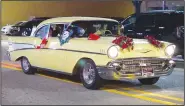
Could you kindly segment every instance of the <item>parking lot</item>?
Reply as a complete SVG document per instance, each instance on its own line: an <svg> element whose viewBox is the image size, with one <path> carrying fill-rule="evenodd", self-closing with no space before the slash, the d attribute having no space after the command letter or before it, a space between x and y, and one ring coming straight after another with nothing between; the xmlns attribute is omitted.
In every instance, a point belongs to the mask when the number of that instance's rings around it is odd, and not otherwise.
<svg viewBox="0 0 185 106"><path fill-rule="evenodd" d="M175 104L184 105L184 71L183 62L177 62L177 66L174 71L170 76L161 77L159 81L154 85L141 85L137 80L119 81L110 81L105 84L102 89L98 90L89 90L83 87L81 83L76 81L70 77L59 74L48 72L44 70L40 70L36 75L26 75L21 71L19 63L15 63L8 61L5 51L7 47L6 43L2 43L2 55L3 59L2 63L2 104L5 105L48 105L59 105L57 104L64 105L98 105L96 104L105 105L177 105Z"/></svg>

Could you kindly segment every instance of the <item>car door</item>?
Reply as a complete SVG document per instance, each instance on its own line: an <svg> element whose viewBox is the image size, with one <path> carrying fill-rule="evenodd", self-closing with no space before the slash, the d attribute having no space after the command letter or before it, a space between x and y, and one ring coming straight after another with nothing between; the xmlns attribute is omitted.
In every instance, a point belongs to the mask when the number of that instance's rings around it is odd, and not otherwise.
<svg viewBox="0 0 185 106"><path fill-rule="evenodd" d="M38 66L41 68L57 71L66 72L66 73L70 73L72 72L66 71L67 68L66 63L67 65L66 61L68 57L67 57L68 52L63 50L62 49L65 44L61 45L60 42L59 37L56 36L59 34L63 34L64 26L64 24L57 23L55 24L53 23L48 26L51 26L44 31L43 31L44 33L38 35L38 37L36 33L36 37L43 39L43 38L47 38L48 41L45 47L43 48L37 49L37 54L39 54L39 60ZM58 25L58 29L57 27ZM60 29L59 27L60 25ZM48 30L49 29L49 32Z"/></svg>
<svg viewBox="0 0 185 106"><path fill-rule="evenodd" d="M171 30L171 28L170 28L172 25L171 21L170 23L171 19L170 15L166 14L162 13L164 14L159 14L155 16L156 31L157 37L156 38L160 40L168 40L165 38L171 37L169 36L168 35Z"/></svg>
<svg viewBox="0 0 185 106"><path fill-rule="evenodd" d="M144 14L140 16L139 16L136 21L135 26L135 33L137 37L138 38L142 38L147 35L156 35L155 32L156 31L155 24L155 18L153 14Z"/></svg>
<svg viewBox="0 0 185 106"><path fill-rule="evenodd" d="M48 53L43 50L47 48L45 47L42 48L38 49L35 48L32 52L33 52L30 57L29 59L32 63L33 64L37 66L37 67L46 68L47 66L47 64L44 64L48 62L48 58L45 58L45 53ZM37 29L33 35L34 36L29 38L35 38L35 46L40 46L42 41L44 38L48 38L49 34L50 26L49 24L45 25L44 25L39 28L37 28Z"/></svg>

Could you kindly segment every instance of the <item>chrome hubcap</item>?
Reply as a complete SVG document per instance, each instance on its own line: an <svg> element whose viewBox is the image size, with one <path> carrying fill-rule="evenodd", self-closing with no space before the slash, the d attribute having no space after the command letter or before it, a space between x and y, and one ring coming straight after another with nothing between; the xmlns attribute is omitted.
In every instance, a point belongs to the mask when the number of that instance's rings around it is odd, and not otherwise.
<svg viewBox="0 0 185 106"><path fill-rule="evenodd" d="M95 79L95 70L92 66L92 65L88 63L84 66L83 73L83 77L86 83L89 84L93 83L93 82Z"/></svg>
<svg viewBox="0 0 185 106"><path fill-rule="evenodd" d="M26 60L28 59L23 59L22 62L24 70L26 70L26 72L29 68L29 66L30 66L28 61Z"/></svg>

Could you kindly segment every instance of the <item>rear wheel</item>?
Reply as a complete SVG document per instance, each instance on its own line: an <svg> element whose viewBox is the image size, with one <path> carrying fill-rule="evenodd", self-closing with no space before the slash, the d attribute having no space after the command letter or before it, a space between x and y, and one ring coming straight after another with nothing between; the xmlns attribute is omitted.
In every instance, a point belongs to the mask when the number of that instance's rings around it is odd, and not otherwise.
<svg viewBox="0 0 185 106"><path fill-rule="evenodd" d="M140 82L141 83L145 85L151 85L156 83L159 79L159 77L154 77L156 78L148 78L142 79L138 79Z"/></svg>
<svg viewBox="0 0 185 106"><path fill-rule="evenodd" d="M95 63L91 60L87 59L89 60L83 60L82 59L83 63L80 67L81 67L80 70L80 77L82 84L83 82L84 87L86 87L88 89L93 89L91 90L99 89L101 87L103 79L99 76L98 71L97 71Z"/></svg>
<svg viewBox="0 0 185 106"><path fill-rule="evenodd" d="M23 57L21 60L21 65L22 69L25 74L34 74L36 71L36 69L32 67L29 61L26 57Z"/></svg>

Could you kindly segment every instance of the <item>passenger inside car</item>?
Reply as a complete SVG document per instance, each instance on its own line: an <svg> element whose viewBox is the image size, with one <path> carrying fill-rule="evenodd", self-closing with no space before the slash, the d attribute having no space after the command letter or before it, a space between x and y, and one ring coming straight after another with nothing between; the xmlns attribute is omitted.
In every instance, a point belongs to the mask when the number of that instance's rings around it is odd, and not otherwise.
<svg viewBox="0 0 185 106"><path fill-rule="evenodd" d="M61 45L62 45L67 42L68 42L71 37L72 37L74 33L73 28L74 27L70 26L65 30L67 31L64 31L64 32L60 34L59 39Z"/></svg>

